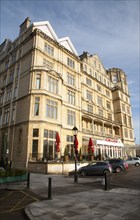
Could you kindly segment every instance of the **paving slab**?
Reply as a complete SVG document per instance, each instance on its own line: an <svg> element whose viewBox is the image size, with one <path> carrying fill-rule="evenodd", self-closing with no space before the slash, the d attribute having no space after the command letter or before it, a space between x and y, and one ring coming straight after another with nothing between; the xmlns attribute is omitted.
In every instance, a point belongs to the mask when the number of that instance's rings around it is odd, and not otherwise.
<svg viewBox="0 0 140 220"><path fill-rule="evenodd" d="M64 220L68 219L69 220L113 220L124 220L128 219L130 214L133 212L133 216L135 220L139 220L139 218L135 218L134 215L135 211L139 209L139 204L134 202L140 197L140 191L136 190L130 190L131 193L128 196L129 189L126 189L118 188L115 193L115 190L106 191L102 190L95 189L85 192L79 192L66 195L58 196L51 200L46 200L28 205L25 210L26 213L31 220L35 219L36 220L44 220L42 219L51 220L60 220L58 219ZM133 207L132 204L136 204Z"/></svg>

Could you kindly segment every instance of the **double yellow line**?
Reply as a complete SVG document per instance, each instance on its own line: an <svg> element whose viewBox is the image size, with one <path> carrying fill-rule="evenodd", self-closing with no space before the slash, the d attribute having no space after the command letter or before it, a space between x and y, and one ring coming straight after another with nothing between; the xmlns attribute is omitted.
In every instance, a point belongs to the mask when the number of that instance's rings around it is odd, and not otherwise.
<svg viewBox="0 0 140 220"><path fill-rule="evenodd" d="M0 213L6 213L18 210L23 208L26 206L20 206L21 203L28 197L32 198L34 201L38 201L40 200L35 197L30 195L30 194L23 192L25 191L20 191L23 195L24 193L24 197L18 202L13 206L12 207L10 206L6 206L8 209L9 207L9 209L5 211L1 211ZM16 192L10 192L9 194L4 197L0 198L0 202L1 201L8 198L8 197L14 193ZM1 207L2 209L2 206Z"/></svg>

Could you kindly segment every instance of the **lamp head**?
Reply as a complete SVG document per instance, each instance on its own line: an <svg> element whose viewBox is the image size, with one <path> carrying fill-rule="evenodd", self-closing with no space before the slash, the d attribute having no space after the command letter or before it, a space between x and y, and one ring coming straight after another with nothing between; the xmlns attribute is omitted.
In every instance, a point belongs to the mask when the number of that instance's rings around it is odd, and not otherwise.
<svg viewBox="0 0 140 220"><path fill-rule="evenodd" d="M77 135L78 133L78 129L75 125L73 129L72 128L73 134L73 135Z"/></svg>

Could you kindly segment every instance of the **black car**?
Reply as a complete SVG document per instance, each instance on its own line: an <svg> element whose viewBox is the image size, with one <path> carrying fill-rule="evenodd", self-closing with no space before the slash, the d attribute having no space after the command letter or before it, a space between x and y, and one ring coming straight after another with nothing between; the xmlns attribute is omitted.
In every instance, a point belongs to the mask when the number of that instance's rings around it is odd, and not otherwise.
<svg viewBox="0 0 140 220"><path fill-rule="evenodd" d="M105 161L108 161L111 165L114 173L115 172L120 173L120 172L125 171L128 169L128 165L127 162L122 159L118 159L116 158L114 159L109 159Z"/></svg>
<svg viewBox="0 0 140 220"><path fill-rule="evenodd" d="M112 169L111 165L107 162L103 161L103 162L101 161L99 162L93 162L87 165L88 166L84 166L80 168L79 167L78 173L82 175L82 176L93 175L100 175L106 173L112 173Z"/></svg>

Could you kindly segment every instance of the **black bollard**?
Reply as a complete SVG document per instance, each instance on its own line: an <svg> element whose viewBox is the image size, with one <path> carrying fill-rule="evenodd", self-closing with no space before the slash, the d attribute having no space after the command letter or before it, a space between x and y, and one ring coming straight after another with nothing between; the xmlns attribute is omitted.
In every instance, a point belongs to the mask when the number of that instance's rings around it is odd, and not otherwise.
<svg viewBox="0 0 140 220"><path fill-rule="evenodd" d="M108 186L107 177L107 173L104 174L105 180L105 190L107 190Z"/></svg>
<svg viewBox="0 0 140 220"><path fill-rule="evenodd" d="M52 198L51 194L51 190L52 186L51 188L52 184L52 178L49 177L48 180L48 200L51 200Z"/></svg>
<svg viewBox="0 0 140 220"><path fill-rule="evenodd" d="M30 172L28 172L27 179L27 188L31 187L30 186Z"/></svg>

